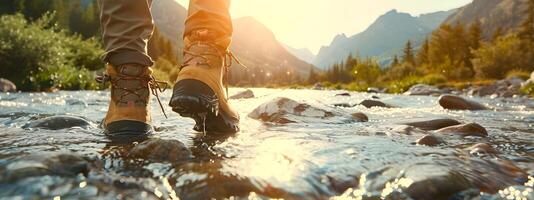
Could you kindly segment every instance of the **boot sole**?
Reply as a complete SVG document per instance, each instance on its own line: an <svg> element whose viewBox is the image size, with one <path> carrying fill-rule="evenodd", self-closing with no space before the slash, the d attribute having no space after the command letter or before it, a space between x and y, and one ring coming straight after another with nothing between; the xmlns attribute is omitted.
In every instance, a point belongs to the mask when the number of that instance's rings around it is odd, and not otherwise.
<svg viewBox="0 0 534 200"><path fill-rule="evenodd" d="M106 126L102 123L104 130L104 134L113 142L128 143L137 141L141 141L146 139L153 134L153 130L152 126L145 123L136 121L128 120L122 120L120 121L112 122Z"/></svg>
<svg viewBox="0 0 534 200"><path fill-rule="evenodd" d="M171 106L173 111L179 114L183 117L188 117L194 119L196 123L193 129L200 132L217 133L234 133L239 131L238 123L233 121L223 112L219 112L219 102L217 97L214 93L208 86L201 82L196 80L184 80L176 83L174 94L169 105ZM204 91L203 94L198 91ZM197 88L201 86L201 89ZM210 90L207 93L206 90Z"/></svg>

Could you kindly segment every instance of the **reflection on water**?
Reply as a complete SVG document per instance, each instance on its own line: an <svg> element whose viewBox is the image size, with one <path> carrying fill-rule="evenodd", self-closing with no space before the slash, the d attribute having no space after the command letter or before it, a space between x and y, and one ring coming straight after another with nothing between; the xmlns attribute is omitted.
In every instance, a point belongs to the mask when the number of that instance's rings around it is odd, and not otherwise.
<svg viewBox="0 0 534 200"><path fill-rule="evenodd" d="M166 120L153 100L154 122L157 133L154 137L166 141L180 141L190 150L192 158L178 161L166 160L156 162L132 156L131 152L139 143L115 144L106 139L97 127L107 108L108 92L0 93L0 198L92 198L113 199L117 198L138 199L207 199L211 198L250 199L276 198L295 199L445 199L452 197L459 199L496 199L509 197L513 199L533 199L534 167L534 109L532 100L516 99L475 99L493 108L487 111L448 111L440 108L435 97L378 94L379 100L395 106L395 108L335 107L334 104L353 104L371 98L371 94L353 93L349 97L336 95L340 91L254 89L255 99L230 100L241 113L241 132L229 135L206 135L192 131L193 121L174 114ZM451 118L464 123L475 122L485 127L490 135L486 138L472 137L463 138L443 136L445 143L434 147L416 145L415 141L427 132L423 131L410 131L398 126L401 122L437 118ZM253 109L277 97L286 97L342 116L324 119L299 115L298 122L282 125L265 123L246 117ZM89 126L55 130L26 127L29 122L56 115L71 115L84 117L90 121ZM471 154L465 149L477 143L487 143L499 153L495 155L483 154ZM345 119L355 112L363 112L370 118L369 122L356 122ZM165 157L176 157L175 151L155 152ZM83 163L75 167L63 161L67 158ZM165 93L161 101L168 101L170 93ZM232 89L232 94L243 89ZM85 170L89 173L78 173Z"/></svg>

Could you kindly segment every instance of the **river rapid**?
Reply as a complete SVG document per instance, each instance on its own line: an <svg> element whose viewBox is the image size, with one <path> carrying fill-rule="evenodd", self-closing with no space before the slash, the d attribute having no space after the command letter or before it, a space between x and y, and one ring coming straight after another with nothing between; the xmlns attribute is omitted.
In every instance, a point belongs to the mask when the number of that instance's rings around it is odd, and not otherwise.
<svg viewBox="0 0 534 200"><path fill-rule="evenodd" d="M206 134L193 131L194 120L180 117L167 106L168 120L164 117L156 101L152 101L153 122L156 132L150 140L126 144L111 143L101 132L99 125L107 110L109 91L63 91L52 93L0 93L0 199L95 199L265 199L272 198L295 199L534 199L534 100L523 98L469 98L491 108L477 111L443 109L438 102L438 97L359 93L323 90L268 89L252 89L255 97L230 101L241 115L241 131L236 134ZM446 134L436 130L406 125L412 122L433 120L450 119L463 123L477 123L487 131L487 136ZM255 117L252 113L261 105L280 105L280 96L315 110L295 113L281 112L285 116L282 121ZM367 99L374 99L392 106L370 108L355 104ZM436 142L429 144L416 141L426 135L435 136ZM170 94L169 90L162 95L164 106L169 100ZM231 88L230 93L235 94L245 89ZM351 114L360 112L356 120ZM43 121L55 117L57 121ZM321 117L317 112L329 114ZM369 120L361 119L363 113Z"/></svg>

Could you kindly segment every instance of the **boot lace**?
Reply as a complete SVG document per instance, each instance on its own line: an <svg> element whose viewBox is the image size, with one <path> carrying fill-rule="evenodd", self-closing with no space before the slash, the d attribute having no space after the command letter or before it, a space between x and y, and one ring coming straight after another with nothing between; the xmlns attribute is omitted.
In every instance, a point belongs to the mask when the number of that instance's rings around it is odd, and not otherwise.
<svg viewBox="0 0 534 200"><path fill-rule="evenodd" d="M148 101L143 98L142 94L139 94L139 91L146 89L150 89L151 93L156 97L162 112L167 119L168 117L164 109L160 99L159 93L163 93L166 89L168 85L167 82L157 81L153 75L147 76L128 76L120 74L114 77L104 74L104 75L96 77L96 81L104 85L106 82L110 82L113 88L117 88L126 91L119 98L118 102L123 103L128 103L124 99L126 96L132 94L136 96L146 105L148 105ZM132 88L120 87L118 83L120 81L129 81L131 80L136 80L142 82L142 83L146 82L149 84L140 84L140 86L136 88Z"/></svg>
<svg viewBox="0 0 534 200"><path fill-rule="evenodd" d="M221 58L223 63L224 71L223 78L223 82L226 92L226 96L228 99L228 93L229 81L228 77L230 72L230 69L234 61L239 65L248 70L248 68L246 65L242 64L238 57L234 55L232 51L228 50L221 52L218 47L214 44L209 42L195 42L186 47L183 51L184 55L188 55L190 56L186 61L185 59L183 63L180 67L180 69L189 66L191 61L197 58L201 58L203 62L197 63L200 64L207 65L211 67L210 61L208 56L215 56ZM195 45L206 45L218 51L214 53L209 52L199 53L193 52L188 49Z"/></svg>

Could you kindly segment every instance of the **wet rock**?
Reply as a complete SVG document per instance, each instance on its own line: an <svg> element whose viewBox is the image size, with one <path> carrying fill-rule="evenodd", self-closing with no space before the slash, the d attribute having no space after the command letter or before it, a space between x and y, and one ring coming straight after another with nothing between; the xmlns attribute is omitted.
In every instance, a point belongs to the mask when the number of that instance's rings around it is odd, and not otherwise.
<svg viewBox="0 0 534 200"><path fill-rule="evenodd" d="M468 150L470 154L498 154L498 151L496 150L488 144L484 143L478 143L466 149Z"/></svg>
<svg viewBox="0 0 534 200"><path fill-rule="evenodd" d="M344 92L346 93L341 93L334 95L337 96L351 96L350 93L348 93Z"/></svg>
<svg viewBox="0 0 534 200"><path fill-rule="evenodd" d="M436 130L441 129L445 127L453 126L461 124L461 123L456 120L452 119L434 119L432 120L418 121L414 122L404 123L406 125L412 126L418 128L422 130L427 130L425 131L432 130Z"/></svg>
<svg viewBox="0 0 534 200"><path fill-rule="evenodd" d="M166 162L173 163L188 160L192 157L191 151L181 142L177 140L150 139L149 139L137 145L133 148L129 152L128 156L132 158L139 158L156 162Z"/></svg>
<svg viewBox="0 0 534 200"><path fill-rule="evenodd" d="M353 117L351 118L359 122L367 122L369 121L368 116L363 113L359 112L357 112L350 115Z"/></svg>
<svg viewBox="0 0 534 200"><path fill-rule="evenodd" d="M390 105L377 100L373 100L367 99L369 100L364 100L358 104L361 105L362 105L368 108L377 107L389 108L393 108L394 107Z"/></svg>
<svg viewBox="0 0 534 200"><path fill-rule="evenodd" d="M452 95L444 95L439 98L439 103L444 109L457 110L486 110L489 109L485 106L479 103L469 100L467 100L461 97Z"/></svg>
<svg viewBox="0 0 534 200"><path fill-rule="evenodd" d="M367 90L368 93L383 93L385 92L384 89L382 89L374 87L369 87Z"/></svg>
<svg viewBox="0 0 534 200"><path fill-rule="evenodd" d="M470 136L486 137L488 134L486 129L480 125L476 123L469 123L467 124L462 124L448 127L437 130L436 133L458 135L463 137Z"/></svg>
<svg viewBox="0 0 534 200"><path fill-rule="evenodd" d="M60 116L54 116L48 117L31 122L23 126L23 128L38 128L52 130L57 130L70 128L75 127L85 127L90 126L90 123L85 119L80 117L74 116L58 115Z"/></svg>
<svg viewBox="0 0 534 200"><path fill-rule="evenodd" d="M407 182L403 183L407 185L409 184L404 190L412 199L447 199L457 193L473 187L472 183L464 176L447 168L448 167L425 165L416 165L405 170L404 178L399 179L399 184L403 184L402 180Z"/></svg>
<svg viewBox="0 0 534 200"><path fill-rule="evenodd" d="M265 103L261 105L252 111L248 116L251 118L264 121L265 122L270 122L282 124L298 122L293 116L297 116L313 118L318 118L322 119L329 118L335 116L334 113L310 106L309 104L299 103L293 100L284 97L280 97Z"/></svg>
<svg viewBox="0 0 534 200"><path fill-rule="evenodd" d="M320 83L316 83L312 88L316 90L324 90L324 85Z"/></svg>
<svg viewBox="0 0 534 200"><path fill-rule="evenodd" d="M418 84L413 86L403 94L408 95L440 95L444 93L444 91L443 91L438 88L437 87L425 84Z"/></svg>
<svg viewBox="0 0 534 200"><path fill-rule="evenodd" d="M344 107L346 108L350 107L354 107L355 106L348 103L338 103L333 105L336 107Z"/></svg>
<svg viewBox="0 0 534 200"><path fill-rule="evenodd" d="M476 86L471 89L468 93L469 95L476 96L491 96L492 98L503 97L512 97L516 95L520 94L520 89L524 81L523 79L516 77L512 77L506 79L500 80L490 85L480 86Z"/></svg>
<svg viewBox="0 0 534 200"><path fill-rule="evenodd" d="M248 89L246 90L241 92L230 97L230 99L241 99L254 98L255 96L252 90Z"/></svg>
<svg viewBox="0 0 534 200"><path fill-rule="evenodd" d="M14 92L18 89L16 89L16 85L12 82L6 79L2 78L0 78L0 92Z"/></svg>
<svg viewBox="0 0 534 200"><path fill-rule="evenodd" d="M86 175L89 170L89 162L79 155L73 153L57 152L52 153L41 153L25 156L4 164L0 166L0 182L9 182L29 177L50 175L55 176L75 176L81 173Z"/></svg>
<svg viewBox="0 0 534 200"><path fill-rule="evenodd" d="M426 135L421 138L420 138L415 142L419 145L434 146L444 143L444 141L440 138L434 135Z"/></svg>

